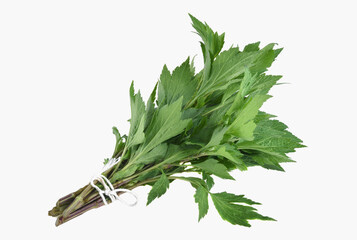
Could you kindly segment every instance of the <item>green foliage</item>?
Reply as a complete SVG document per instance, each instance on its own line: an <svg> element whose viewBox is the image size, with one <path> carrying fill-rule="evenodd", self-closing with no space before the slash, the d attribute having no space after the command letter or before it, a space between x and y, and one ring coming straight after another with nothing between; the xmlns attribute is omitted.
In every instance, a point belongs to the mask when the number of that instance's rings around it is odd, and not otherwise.
<svg viewBox="0 0 357 240"><path fill-rule="evenodd" d="M210 158L206 159L208 160L204 160L204 161L199 163L193 164L193 166L198 168L206 172L206 173L213 174L224 179L234 179L228 172L226 167L222 164L217 161L217 160Z"/></svg>
<svg viewBox="0 0 357 240"><path fill-rule="evenodd" d="M167 177L163 172L161 176L157 181L156 181L151 190L149 193L148 198L147 205L149 205L155 198L159 198L161 196L166 192L169 187L169 181Z"/></svg>
<svg viewBox="0 0 357 240"><path fill-rule="evenodd" d="M128 138L127 147L130 147L143 142L145 138L145 136L143 132L143 126L145 119L145 103L144 103L140 93L139 91L136 95L134 92L134 83L132 82L130 89L130 95L131 111L130 128Z"/></svg>
<svg viewBox="0 0 357 240"><path fill-rule="evenodd" d="M231 194L224 192L220 193L210 194L213 202L218 212L223 219L235 225L237 224L240 225L250 227L250 225L247 220L257 219L262 220L275 220L269 217L263 216L256 212L256 209L248 205L260 204L246 198L242 195L236 196L238 195ZM247 205L239 204L236 203L243 203Z"/></svg>
<svg viewBox="0 0 357 240"><path fill-rule="evenodd" d="M203 186L199 186L196 190L196 192L194 196L196 204L197 203L198 203L199 211L199 218L198 220L202 219L207 213L208 211L209 206L208 203L208 192Z"/></svg>
<svg viewBox="0 0 357 240"><path fill-rule="evenodd" d="M211 174L208 174L203 171L202 174L202 178L205 182L207 186L208 190L209 190L213 187L214 183L214 179L209 175Z"/></svg>
<svg viewBox="0 0 357 240"><path fill-rule="evenodd" d="M165 141L182 133L190 121L189 119L183 120L181 118L182 114L181 110L182 102L183 98L181 97L173 103L158 108L154 114L151 122L148 126L146 132L147 132L145 141L139 150L139 154L146 153Z"/></svg>
<svg viewBox="0 0 357 240"><path fill-rule="evenodd" d="M193 81L194 73L191 71L190 66L189 57L183 64L175 69L171 75L166 65L164 67L160 76L158 102L159 105L170 104L178 100L181 96L183 98L182 104L186 104L194 93L197 86L197 82Z"/></svg>
<svg viewBox="0 0 357 240"><path fill-rule="evenodd" d="M125 142L124 141L125 137L120 135L120 134L117 128L115 127L111 128L113 129L113 134L115 135L116 141L114 152L112 157L114 157L122 152L125 146Z"/></svg>
<svg viewBox="0 0 357 240"><path fill-rule="evenodd" d="M275 49L276 44L270 44L261 48L259 42L246 45L242 51L236 46L222 52L225 35L213 31L209 26L191 15L192 25L201 39L201 46L204 58L204 68L196 74L193 62L189 58L171 72L164 65L160 78L145 105L140 93L135 93L133 83L130 88L131 117L128 137L121 136L116 128L112 128L116 138L114 157L121 156L121 161L110 174L111 183L123 182L132 187L147 185L153 186L148 196L148 204L165 193L172 181L179 180L189 182L195 189L194 199L199 208L199 221L208 213L208 196L210 195L215 206L221 217L230 223L250 227L248 220L256 219L263 220L274 220L259 214L251 205L259 204L242 196L224 192L215 194L211 192L214 182L213 176L234 180L230 172L237 169L243 171L253 166L259 166L269 169L283 171L281 163L293 161L286 155L298 148L304 147L301 140L288 131L286 125L272 118L276 117L260 110L265 101L271 97L268 93L271 88L278 83L281 76L272 76L265 73L282 49ZM201 178L179 175L182 173L200 174Z"/></svg>
<svg viewBox="0 0 357 240"><path fill-rule="evenodd" d="M189 15L192 21L192 26L196 29L197 33L202 39L201 46L204 57L206 58L208 53L210 55L210 59L213 59L218 55L222 48L224 43L224 33L220 35L216 32L212 32L214 31L209 27L207 23L204 24L190 14Z"/></svg>

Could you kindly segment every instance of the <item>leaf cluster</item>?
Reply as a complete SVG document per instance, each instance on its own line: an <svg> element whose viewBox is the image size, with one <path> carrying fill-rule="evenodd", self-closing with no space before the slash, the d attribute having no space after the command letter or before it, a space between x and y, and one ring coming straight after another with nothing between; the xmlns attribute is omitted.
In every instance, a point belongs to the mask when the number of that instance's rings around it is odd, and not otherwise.
<svg viewBox="0 0 357 240"><path fill-rule="evenodd" d="M111 182L128 181L134 186L151 185L152 188L148 196L148 204L165 193L173 180L181 180L189 182L196 190L194 197L199 209L199 220L207 214L209 195L221 217L230 223L250 227L248 220L254 219L269 220L273 219L259 214L252 206L259 204L242 196L224 192L214 194L211 190L214 184L213 177L234 180L229 172L236 170L244 171L253 166L258 166L268 169L283 171L281 163L293 161L286 155L303 146L302 141L287 130L287 126L272 118L276 117L259 110L263 103L271 97L268 93L271 87L277 84L281 76L266 75L267 70L282 50L275 48L276 44L271 44L261 47L259 42L247 45L242 49L235 47L222 51L225 35L213 31L209 26L190 15L192 21L192 25L201 39L200 43L204 59L204 68L196 74L192 59L188 58L171 72L165 64L159 80L146 103L142 99L140 92L135 92L133 82L130 88L131 120L128 136L121 136L114 126L113 131L116 137L116 143L113 157L121 157L121 160L110 175ZM199 177L183 177L181 173L195 173Z"/></svg>

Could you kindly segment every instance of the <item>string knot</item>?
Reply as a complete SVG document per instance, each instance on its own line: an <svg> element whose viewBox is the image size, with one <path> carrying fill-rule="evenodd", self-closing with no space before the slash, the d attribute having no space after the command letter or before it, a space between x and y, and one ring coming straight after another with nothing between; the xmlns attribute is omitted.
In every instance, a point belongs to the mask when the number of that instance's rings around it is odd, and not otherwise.
<svg viewBox="0 0 357 240"><path fill-rule="evenodd" d="M106 196L110 198L111 202L118 200L120 201L128 206L134 206L138 203L138 198L136 194L130 190L128 189L121 188L117 189L115 189L109 179L106 178L102 173L110 168L119 162L119 159L115 159L111 158L104 166L101 172L97 176L93 177L90 183L98 192L103 201L105 205L109 205L105 197ZM129 202L123 199L116 193L121 192L128 193L134 197L134 201L133 202ZM100 182L103 186L104 190L103 190L94 184L95 180L96 181Z"/></svg>

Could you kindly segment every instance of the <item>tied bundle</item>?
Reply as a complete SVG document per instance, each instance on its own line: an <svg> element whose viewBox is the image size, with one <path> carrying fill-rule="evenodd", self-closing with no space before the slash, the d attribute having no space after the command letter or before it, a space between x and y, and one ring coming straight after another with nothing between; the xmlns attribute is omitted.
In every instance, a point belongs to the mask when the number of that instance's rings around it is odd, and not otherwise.
<svg viewBox="0 0 357 240"><path fill-rule="evenodd" d="M269 44L261 48L259 42L247 45L242 50L234 46L222 52L225 35L213 31L209 26L190 15L193 27L202 40L200 43L203 54L204 68L196 74L193 61L189 58L171 72L164 65L160 78L145 105L140 93L135 91L132 83L130 89L131 112L129 135L121 135L116 127L112 127L116 140L115 148L111 159L106 159L104 163L106 167L99 177L84 187L58 200L56 206L48 212L50 216L57 217L56 227L92 209L98 208L119 198L121 194L130 192L136 187L148 185L152 187L148 195L147 204L163 195L169 187L170 183L177 180L187 182L195 189L194 200L198 204L199 220L207 214L209 206L208 199L210 197L221 218L235 225L250 226L249 220L255 219L264 220L275 220L259 213L252 205L260 204L241 195L224 192L213 192L214 177L231 180L235 180L229 173L234 170L244 171L253 166L258 166L268 169L283 171L281 163L292 162L287 153L294 152L296 148L304 147L301 140L288 131L286 125L275 119L274 115L260 111L261 105L271 97L268 93L272 86L276 85L281 76L268 75L265 73L282 50L274 48L276 44ZM192 173L190 177L182 173Z"/></svg>

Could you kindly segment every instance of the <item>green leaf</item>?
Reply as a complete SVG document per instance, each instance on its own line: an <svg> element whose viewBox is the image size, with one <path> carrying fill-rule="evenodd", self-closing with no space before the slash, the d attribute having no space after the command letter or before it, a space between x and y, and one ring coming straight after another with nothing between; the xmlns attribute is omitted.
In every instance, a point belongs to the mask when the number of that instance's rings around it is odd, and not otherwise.
<svg viewBox="0 0 357 240"><path fill-rule="evenodd" d="M199 178L193 177L177 177L175 178L181 180L191 183L192 187L194 187L196 189L200 187L201 186L208 190L208 188L206 184L206 182Z"/></svg>
<svg viewBox="0 0 357 240"><path fill-rule="evenodd" d="M260 203L253 201L244 197L244 195L237 195L225 192L220 192L222 193L216 193L212 195L214 195L222 200L227 201L225 202L236 203L244 203L250 205L261 205Z"/></svg>
<svg viewBox="0 0 357 240"><path fill-rule="evenodd" d="M208 121L206 117L202 117L199 122L194 122L195 126L194 124L193 130L191 134L190 139L189 141L193 144L199 145L199 146L203 147L207 145L212 136L214 129L215 131L216 126L212 124L208 124Z"/></svg>
<svg viewBox="0 0 357 240"><path fill-rule="evenodd" d="M270 114L269 114L262 111L259 111L254 120L257 125L260 121L262 121L267 120L273 118L277 116Z"/></svg>
<svg viewBox="0 0 357 240"><path fill-rule="evenodd" d="M202 77L202 81L203 83L207 82L211 74L211 70L212 62L213 61L211 55L208 50L205 50L205 46L202 44L201 43L202 49L202 50L204 53L204 60L205 58L203 73ZM201 85L199 89L201 89L202 86ZM202 101L202 98L199 100ZM204 104L199 104L202 105ZM201 95L203 95L202 93Z"/></svg>
<svg viewBox="0 0 357 240"><path fill-rule="evenodd" d="M191 72L190 62L189 57L183 64L175 69L171 75L165 64L161 74L158 89L159 87L158 104L160 106L166 104L171 104L176 101L181 97L183 97L182 104L185 105L190 99L194 93L197 87L198 83L194 80L192 70Z"/></svg>
<svg viewBox="0 0 357 240"><path fill-rule="evenodd" d="M189 15L192 21L192 25L197 32L196 32L201 38L203 42L200 42L204 60L204 66L202 80L203 82L207 82L210 76L212 63L217 56L220 52L224 44L224 39L225 35L224 33L220 35L216 32L215 32L209 27L207 23L203 23L201 22L190 14ZM202 98L198 98L198 101L202 102L203 100Z"/></svg>
<svg viewBox="0 0 357 240"><path fill-rule="evenodd" d="M199 89L197 95L202 96L213 93L214 91L221 90L225 90L230 84L232 80L236 79L244 73L246 69L250 69L249 70L252 74L265 72L268 67L270 67L276 56L276 52L273 48L275 44L270 44L258 51L240 52L238 48L231 48L227 50L220 53L212 64L210 72L210 76L207 80L203 81Z"/></svg>
<svg viewBox="0 0 357 240"><path fill-rule="evenodd" d="M190 70L194 76L195 72L195 69L194 62L196 55L194 56L193 57L190 62Z"/></svg>
<svg viewBox="0 0 357 240"><path fill-rule="evenodd" d="M217 160L211 158L199 163L193 164L193 166L197 167L208 173L214 174L215 175L224 179L230 179L234 180L234 178L228 173L227 169L224 165L219 163Z"/></svg>
<svg viewBox="0 0 357 240"><path fill-rule="evenodd" d="M132 137L130 138L129 139L128 144L128 148L139 144L143 143L145 139L144 128L146 118L146 114L144 114L141 119L136 131Z"/></svg>
<svg viewBox="0 0 357 240"><path fill-rule="evenodd" d="M243 154L242 154L232 146L226 144L218 147L218 149L213 149L212 151L204 153L207 155L214 156L220 156L225 158L232 162L235 166L241 170L247 170L247 169L244 163L241 158L242 158Z"/></svg>
<svg viewBox="0 0 357 240"><path fill-rule="evenodd" d="M145 141L142 145L142 148L139 149L138 152L143 154L148 152L155 147L167 140L183 132L186 127L190 121L190 119L182 120L181 117L182 113L181 111L182 101L182 97L170 105L166 105L158 109L155 113L153 117L152 121L146 130L146 137Z"/></svg>
<svg viewBox="0 0 357 240"><path fill-rule="evenodd" d="M254 95L245 100L244 104L237 109L236 110L235 119L229 127L227 133L238 137L247 140L251 140L254 138L253 135L256 125L254 122L254 119L257 114L259 109L266 100L271 97L267 95Z"/></svg>
<svg viewBox="0 0 357 240"><path fill-rule="evenodd" d="M260 42L255 42L257 43L252 43L245 46L243 52L252 52L259 51L260 47L259 49Z"/></svg>
<svg viewBox="0 0 357 240"><path fill-rule="evenodd" d="M250 94L254 92L258 92L260 94L267 94L271 88L275 85L276 85L277 81L281 79L282 77L283 76L279 76L267 75L264 74L257 76L250 89L251 90L246 93L249 94Z"/></svg>
<svg viewBox="0 0 357 240"><path fill-rule="evenodd" d="M234 99L234 100L226 114L230 116L242 107L243 102L244 104L245 97L250 90L252 83L255 79L255 76L252 76L252 75L248 69L246 69L244 75L243 79L241 82L238 94L237 93Z"/></svg>
<svg viewBox="0 0 357 240"><path fill-rule="evenodd" d="M144 164L150 164L160 160L163 160L166 154L168 147L169 146L165 143L163 143L157 146L146 154L136 159L135 164L141 163Z"/></svg>
<svg viewBox="0 0 357 240"><path fill-rule="evenodd" d="M263 146L255 144L255 142L253 141L242 141L244 142L237 143L236 147L238 148L236 149L242 150L249 153L247 154L251 156L253 156L250 154L254 154L255 156L255 152L253 151L257 151L258 153L262 152L263 153L268 154L276 158L277 159L282 159L276 162L291 162L290 158L285 155L285 153L277 152L276 152L273 150L269 149L269 146Z"/></svg>
<svg viewBox="0 0 357 240"><path fill-rule="evenodd" d="M277 120L264 120L259 122L254 133L254 141L245 141L237 143L236 146L240 149L245 149L256 150L264 152L270 154L278 156L285 153L294 152L296 148L306 147L302 143L302 141L287 130L287 126Z"/></svg>
<svg viewBox="0 0 357 240"><path fill-rule="evenodd" d="M153 115L155 111L155 106L156 92L158 84L159 83L157 83L154 88L147 102L146 113L146 115L145 130L150 123L152 119Z"/></svg>
<svg viewBox="0 0 357 240"><path fill-rule="evenodd" d="M164 66L161 73L159 82L158 87L158 105L162 105L165 103L167 96L165 95L170 95L169 93L170 89L170 85L169 85L172 79L172 78L171 74L166 65L164 65Z"/></svg>
<svg viewBox="0 0 357 240"><path fill-rule="evenodd" d="M229 222L234 225L240 225L244 226L249 227L251 226L248 221L249 220L257 219L262 220L275 220L271 218L261 215L257 213L255 208L246 205L236 204L237 203L243 203L248 205L259 204L246 198L242 195L238 196L224 192L220 193L210 194L213 202L218 212L223 219Z"/></svg>
<svg viewBox="0 0 357 240"><path fill-rule="evenodd" d="M134 142L139 142L142 140L143 136L144 125L145 117L145 105L139 91L136 95L134 92L134 86L133 81L130 88L130 94L131 112L130 127L127 144L128 144L128 147L136 144L138 144ZM133 139L135 135L136 135L136 139ZM131 142L134 140L133 144Z"/></svg>
<svg viewBox="0 0 357 240"><path fill-rule="evenodd" d="M199 221L207 214L209 206L208 203L208 190L201 186L197 188L194 196L196 204L197 203L198 203L199 211L199 216L198 221Z"/></svg>
<svg viewBox="0 0 357 240"><path fill-rule="evenodd" d="M161 173L162 172L158 169L153 169L155 170L152 170L139 176L137 180L139 181L143 181L149 179L149 178L153 178L160 175Z"/></svg>
<svg viewBox="0 0 357 240"><path fill-rule="evenodd" d="M198 35L202 38L203 43L201 43L201 47L204 55L205 63L207 57L206 50L210 55L209 57L213 60L218 54L221 50L224 44L224 38L225 34L224 33L220 35L216 32L212 32L214 31L209 27L207 23L205 23L205 24L201 22L196 18L190 14L189 15L192 21L192 25L195 29L196 30Z"/></svg>
<svg viewBox="0 0 357 240"><path fill-rule="evenodd" d="M211 138L210 142L204 147L207 148L219 145L221 142L226 131L227 131L227 127L217 127L214 131Z"/></svg>
<svg viewBox="0 0 357 240"><path fill-rule="evenodd" d="M148 195L148 199L147 204L148 205L156 198L158 198L164 194L167 190L169 187L169 181L165 174L163 172L161 176L161 177L156 181Z"/></svg>
<svg viewBox="0 0 357 240"><path fill-rule="evenodd" d="M275 152L284 153L294 152L296 148L305 147L301 144L302 140L298 138L291 133L287 130L287 126L283 123L277 120L267 120L259 122L257 126L255 133L254 142L259 145L264 146L271 150Z"/></svg>
<svg viewBox="0 0 357 240"><path fill-rule="evenodd" d="M164 159L165 159L164 162L166 164L170 164L181 161L197 152L197 151L195 148L195 147L186 146L186 147L178 145L172 144L171 143L168 147L168 149Z"/></svg>
<svg viewBox="0 0 357 240"><path fill-rule="evenodd" d="M198 92L199 96L210 94L219 89L224 90L223 86L228 86L227 83L229 83L243 73L246 67L250 65L254 60L256 56L256 53L240 53L238 48L231 48L228 50L224 51L218 55L216 59L212 64L209 78L203 81Z"/></svg>
<svg viewBox="0 0 357 240"><path fill-rule="evenodd" d="M246 151L245 155L244 160L249 162L250 165L255 165L257 164L265 168L275 170L284 171L284 170L279 163L288 162L293 162L285 153L294 152L296 148L306 147L302 143L302 141L287 130L287 126L277 120L271 120L268 118L262 119L256 120L257 124L254 134L254 141L246 141L238 142L236 145L237 148Z"/></svg>
<svg viewBox="0 0 357 240"><path fill-rule="evenodd" d="M132 175L134 174L139 167L139 165L128 165L128 167L122 170L115 173L112 178L111 181L116 181Z"/></svg>
<svg viewBox="0 0 357 240"><path fill-rule="evenodd" d="M211 93L215 91L220 87L233 79L237 77L244 72L245 67L245 63L253 60L254 56L250 54L245 54L245 56L239 53L238 48L231 48L230 50L224 51L218 55L216 59L212 64L210 70L210 74L209 78L204 79L198 91L198 95L202 96ZM243 66L239 67L242 64L238 63L241 61Z"/></svg>
<svg viewBox="0 0 357 240"><path fill-rule="evenodd" d="M124 137L121 136L117 128L115 127L112 128L113 132L114 136L115 134L116 142L114 152L112 156L113 157L114 157L124 149L125 143L123 141Z"/></svg>
<svg viewBox="0 0 357 240"><path fill-rule="evenodd" d="M263 167L264 168L274 170L283 171L285 170L281 167L280 163L287 162L295 162L283 154L282 156L276 155L272 155L264 152L256 151L252 151L254 152L245 153L243 159L247 166L254 166L259 165Z"/></svg>
<svg viewBox="0 0 357 240"><path fill-rule="evenodd" d="M266 71L271 65L275 59L278 54L273 49L273 48L276 44L275 43L271 43L266 46L257 53L259 53L249 69L252 73L261 73Z"/></svg>
<svg viewBox="0 0 357 240"><path fill-rule="evenodd" d="M207 185L209 191L213 186L214 184L214 179L208 174L203 171L202 174L203 181L204 179Z"/></svg>

